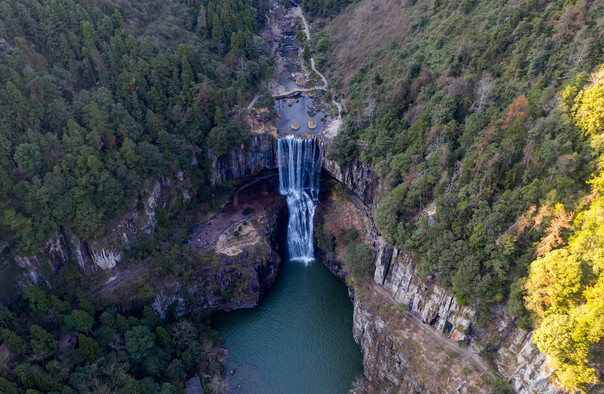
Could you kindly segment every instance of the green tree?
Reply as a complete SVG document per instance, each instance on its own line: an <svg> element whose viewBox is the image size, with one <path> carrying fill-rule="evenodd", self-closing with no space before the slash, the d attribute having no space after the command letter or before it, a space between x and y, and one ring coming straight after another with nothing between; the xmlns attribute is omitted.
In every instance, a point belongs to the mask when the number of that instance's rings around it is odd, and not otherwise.
<svg viewBox="0 0 604 394"><path fill-rule="evenodd" d="M42 161L41 163L42 156L39 147L34 144L26 143L18 146L15 150L14 159L18 166L29 175L31 176L37 173L41 170L42 166Z"/></svg>
<svg viewBox="0 0 604 394"><path fill-rule="evenodd" d="M73 319L75 325L75 329L80 332L90 332L94 323L94 318L88 313L82 310L75 310L71 312L71 316Z"/></svg>
<svg viewBox="0 0 604 394"><path fill-rule="evenodd" d="M326 52L329 48L329 41L327 38L323 37L317 41L316 48L317 51L322 53Z"/></svg>
<svg viewBox="0 0 604 394"><path fill-rule="evenodd" d="M311 58L311 54L309 46L306 42L304 45L303 55L302 53L302 55L303 59L307 62L309 62Z"/></svg>
<svg viewBox="0 0 604 394"><path fill-rule="evenodd" d="M155 334L150 331L149 327L145 326L136 326L125 333L125 347L128 354L133 361L137 363L141 361L146 356L151 352L155 345Z"/></svg>
<svg viewBox="0 0 604 394"><path fill-rule="evenodd" d="M346 250L346 258L347 268L354 278L360 279L368 277L371 273L373 258L373 252L367 245L360 243L351 243Z"/></svg>
<svg viewBox="0 0 604 394"><path fill-rule="evenodd" d="M22 288L23 297L28 301L30 310L35 313L46 312L51 308L50 300L47 294L38 286L33 285Z"/></svg>
<svg viewBox="0 0 604 394"><path fill-rule="evenodd" d="M91 363L95 361L101 354L101 349L98 343L93 339L88 337L83 334L78 334L78 350L81 356L86 360Z"/></svg>

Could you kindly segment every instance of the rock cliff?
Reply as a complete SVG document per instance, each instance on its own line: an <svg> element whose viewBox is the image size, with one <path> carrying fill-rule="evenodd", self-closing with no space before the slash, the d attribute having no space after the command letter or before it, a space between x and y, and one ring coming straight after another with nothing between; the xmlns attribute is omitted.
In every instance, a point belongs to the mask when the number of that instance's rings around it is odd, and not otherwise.
<svg viewBox="0 0 604 394"><path fill-rule="evenodd" d="M173 282L166 282L161 285L154 302L154 308L163 318L171 305L177 309L185 309L188 300L190 305L207 309L230 310L257 306L260 300L271 287L276 279L281 261L278 236L286 225L287 215L287 207L284 197L278 196L261 211L245 218L245 226L252 228L253 236L246 241L240 239L247 234L241 234L225 242L233 247L225 249L214 248L211 253L215 253L213 264L196 273L187 283ZM244 221L232 223L227 230L230 234L244 223Z"/></svg>
<svg viewBox="0 0 604 394"><path fill-rule="evenodd" d="M131 202L124 211L108 227L107 236L91 240L85 240L65 229L61 229L36 255L30 257L24 256L13 256L14 260L23 268L24 276L19 280L20 284L34 283L45 279L43 273L50 269L55 272L70 261L76 262L84 272L90 274L94 272L113 268L121 259L124 249L133 241L153 232L156 224L155 209L158 205L165 208L179 204L183 204L190 199L190 182L183 172L179 171L175 177L165 177L159 180L148 180L145 184L137 199Z"/></svg>
<svg viewBox="0 0 604 394"><path fill-rule="evenodd" d="M180 170L175 177L165 177L159 180L147 180L137 199L131 202L123 213L108 226L107 235L98 239L85 240L63 228L34 256L12 256L13 260L23 269L23 276L17 279L20 285L24 285L44 280L43 272L56 271L71 260L77 262L84 272L89 274L101 270L111 269L120 261L124 250L131 242L153 232L156 224L155 215L155 207L159 205L164 208L174 206L177 202L183 204L191 198L192 190L187 174ZM266 169L276 168L277 147L276 140L271 134L253 136L248 144L219 157L210 150L206 153L212 165L211 183L215 184L258 173Z"/></svg>
<svg viewBox="0 0 604 394"><path fill-rule="evenodd" d="M491 319L486 327L477 328L477 310L472 307L459 305L454 297L431 278L422 278L415 269L415 255L411 252L388 247L372 224L373 245L375 252L373 281L398 307L402 307L425 324L430 326L443 337L463 344L473 354L492 360L491 366L496 373L506 378L517 392L553 393L558 391L549 378L552 372L547 365L546 355L538 351L531 341L531 333L519 328L517 323L504 306L493 307L490 311ZM425 381L413 378L413 372L404 366L410 363L409 346L400 340L387 321L374 314L359 301L355 299L354 336L364 352L364 368L369 379L385 386L411 392L428 388ZM346 185L364 205L359 207L371 218L371 213L380 200L380 185L378 177L369 165L357 160L343 167L332 161L324 159L324 168L330 175ZM334 261L328 264L334 268Z"/></svg>
<svg viewBox="0 0 604 394"><path fill-rule="evenodd" d="M272 169L277 167L277 145L276 138L269 134L260 134L252 137L250 142L221 156L217 156L212 149L208 149L207 154L212 166L213 171L211 179L212 184L217 184L245 176L256 174L266 169Z"/></svg>
<svg viewBox="0 0 604 394"><path fill-rule="evenodd" d="M366 207L372 210L379 201L380 184L378 175L374 172L370 165L357 159L347 165L342 167L335 161L325 158L323 162L324 169L334 178L348 186L348 188L358 196Z"/></svg>

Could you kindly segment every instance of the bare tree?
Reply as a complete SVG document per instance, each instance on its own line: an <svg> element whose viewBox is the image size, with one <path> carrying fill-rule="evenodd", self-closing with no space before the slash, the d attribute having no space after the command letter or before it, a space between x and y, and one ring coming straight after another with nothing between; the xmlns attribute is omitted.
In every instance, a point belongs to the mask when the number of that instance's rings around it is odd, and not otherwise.
<svg viewBox="0 0 604 394"><path fill-rule="evenodd" d="M485 73L479 81L476 87L476 99L471 108L473 110L476 112L482 112L491 102L495 85L494 81L492 77L489 73Z"/></svg>

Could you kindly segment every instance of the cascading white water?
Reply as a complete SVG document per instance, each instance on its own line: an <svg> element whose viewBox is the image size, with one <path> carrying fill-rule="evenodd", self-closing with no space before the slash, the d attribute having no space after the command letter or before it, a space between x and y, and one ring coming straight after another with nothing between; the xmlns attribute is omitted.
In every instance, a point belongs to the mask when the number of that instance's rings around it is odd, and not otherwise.
<svg viewBox="0 0 604 394"><path fill-rule="evenodd" d="M302 139L291 135L278 140L279 187L280 193L286 196L289 213L289 217L287 233L287 243L289 259L303 261L307 263L314 259L313 232L313 219L319 195L319 179L322 155L320 142L315 138Z"/></svg>

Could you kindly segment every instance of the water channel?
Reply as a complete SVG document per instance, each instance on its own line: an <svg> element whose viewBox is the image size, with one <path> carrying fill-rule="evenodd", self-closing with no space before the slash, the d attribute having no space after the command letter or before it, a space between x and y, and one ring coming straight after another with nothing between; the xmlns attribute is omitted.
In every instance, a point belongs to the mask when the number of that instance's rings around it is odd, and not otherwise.
<svg viewBox="0 0 604 394"><path fill-rule="evenodd" d="M220 333L230 351L225 363L228 392L235 393L346 393L354 380L363 376L361 352L354 342L352 335L353 308L345 285L331 274L322 264L314 259L313 218L319 195L319 180L322 153L320 141L308 135L316 135L320 130L324 114L315 111L311 97L297 97L293 99L276 101L275 106L281 118L277 125L278 133L281 137L278 144L280 193L286 196L289 214L286 244L286 255L289 260L282 262L276 283L267 296L257 308L216 314L212 323ZM300 70L292 56L293 35L285 35L281 54L285 59L285 66L280 77L281 83L288 88L295 86L294 75ZM299 130L291 130L292 122L300 125ZM308 127L312 119L318 125L313 128Z"/></svg>

